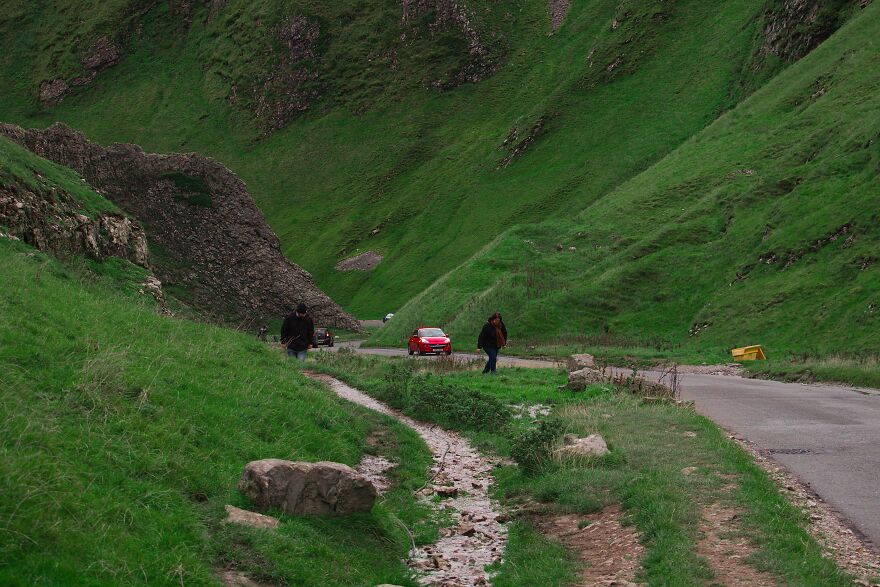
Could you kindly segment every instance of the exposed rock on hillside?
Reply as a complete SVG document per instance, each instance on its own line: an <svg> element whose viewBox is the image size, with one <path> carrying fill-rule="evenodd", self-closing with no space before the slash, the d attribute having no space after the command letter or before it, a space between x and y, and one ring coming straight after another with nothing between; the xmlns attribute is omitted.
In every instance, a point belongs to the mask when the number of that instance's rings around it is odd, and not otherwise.
<svg viewBox="0 0 880 587"><path fill-rule="evenodd" d="M549 0L549 7L551 22L551 27L553 31L558 30L563 24L570 9L570 0Z"/></svg>
<svg viewBox="0 0 880 587"><path fill-rule="evenodd" d="M320 35L319 23L298 15L285 20L278 28L277 36L283 50L277 53L277 64L266 78L254 88L254 113L262 122L267 131L277 130L285 126L295 115L308 109L312 102L318 95L317 87L312 82L317 79L319 74L313 63L316 58L316 44Z"/></svg>
<svg viewBox="0 0 880 587"><path fill-rule="evenodd" d="M464 7L456 0L401 0L402 10L401 24L404 29L401 39L404 42L419 35L418 24L424 18L434 16L427 28L432 35L444 30L455 30L464 37L468 45L469 60L448 80L432 80L433 85L445 88L449 88L466 83L476 83L493 74L500 65L480 35L475 25Z"/></svg>
<svg viewBox="0 0 880 587"><path fill-rule="evenodd" d="M100 72L118 63L121 53L119 46L109 36L100 36L82 51L81 63L85 72L73 78L69 82L61 78L43 81L40 86L39 99L45 107L53 106L62 101L67 95L72 87L83 86L91 83Z"/></svg>
<svg viewBox="0 0 880 587"><path fill-rule="evenodd" d="M53 187L42 190L33 190L15 184L0 186L0 224L6 227L8 233L41 250L60 257L83 255L100 260L112 256L122 258L144 267L148 265L147 241L144 231L139 223L121 214L105 213L92 217L83 214L80 205L72 196Z"/></svg>
<svg viewBox="0 0 880 587"><path fill-rule="evenodd" d="M759 52L759 59L773 55L787 62L793 62L803 57L835 32L844 21L846 11L855 5L863 7L870 3L857 0L839 0L831 2L824 0L786 0L772 2L765 11L765 22L763 32L763 43Z"/></svg>
<svg viewBox="0 0 880 587"><path fill-rule="evenodd" d="M340 261L335 267L337 271L369 271L375 268L382 261L383 256L374 251L368 251L361 254Z"/></svg>
<svg viewBox="0 0 880 587"><path fill-rule="evenodd" d="M112 201L144 223L151 242L160 253L153 259L157 274L164 283L183 285L191 295L194 304L220 318L241 320L283 315L300 301L306 303L317 323L359 330L359 323L316 287L309 273L288 262L281 252L278 240L253 202L243 181L219 163L198 154L148 155L135 145L117 144L104 148L87 140L83 135L63 125L57 124L45 130L26 130L10 125L0 125L0 133L47 159L74 169Z"/></svg>

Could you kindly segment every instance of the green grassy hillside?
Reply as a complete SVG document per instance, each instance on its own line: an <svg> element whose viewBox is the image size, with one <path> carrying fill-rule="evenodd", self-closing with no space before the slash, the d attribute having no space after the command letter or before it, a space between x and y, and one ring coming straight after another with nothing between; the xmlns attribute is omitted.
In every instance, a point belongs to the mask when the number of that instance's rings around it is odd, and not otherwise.
<svg viewBox="0 0 880 587"><path fill-rule="evenodd" d="M259 581L281 584L370 585L386 582L414 585L402 561L410 543L398 520L416 528L422 540L433 536L424 507L415 505L411 489L422 484L430 456L412 431L335 398L329 391L305 379L280 353L236 332L159 316L149 298L74 264L65 266L22 244L0 238L0 460L0 535L0 583L7 585L136 585L219 584L218 572L236 569ZM223 523L225 503L251 508L235 487L245 462L266 457L357 463L367 448L366 436L378 428L387 428L394 440L382 450L405 463L397 471L398 487L382 499L371 514L339 519L282 517L281 527L271 531L248 529Z"/></svg>
<svg viewBox="0 0 880 587"><path fill-rule="evenodd" d="M575 3L563 26L551 36L547 2L535 0L461 2L470 28L441 20L445 1L405 22L399 2L270 0L193 4L192 13L174 3L115 0L94 11L83 2L34 2L2 0L0 76L0 119L39 127L60 119L101 142L130 141L156 151L199 151L217 158L245 178L290 258L313 273L321 287L350 310L366 318L394 310L513 225L572 216L671 152L848 16L854 1L827 0L813 24L787 23L778 52L766 52L763 31L786 11L778 0L587 1ZM340 260L372 248L386 257L372 273L338 273L333 266ZM41 82L59 79L71 84L71 94L57 106L45 108L36 99ZM94 81L78 87L94 49L110 45L118 54L105 50ZM471 34L476 35L480 55L470 53ZM479 84L459 83L470 76L485 77Z"/></svg>
<svg viewBox="0 0 880 587"><path fill-rule="evenodd" d="M401 344L409 328L419 323L444 325L468 349L488 313L501 309L518 349L555 341L589 347L647 347L643 352L716 361L728 358L731 347L763 342L772 358L786 353L880 352L877 330L880 317L880 217L878 211L880 188L880 43L880 6L873 3L827 42L658 163L569 218L509 230L465 264L438 280L373 337L375 344Z"/></svg>

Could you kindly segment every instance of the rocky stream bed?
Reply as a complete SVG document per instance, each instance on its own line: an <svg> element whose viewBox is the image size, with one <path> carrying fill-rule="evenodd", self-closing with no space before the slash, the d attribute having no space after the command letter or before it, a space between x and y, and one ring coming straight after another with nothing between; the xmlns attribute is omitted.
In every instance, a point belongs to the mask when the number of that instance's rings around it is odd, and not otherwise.
<svg viewBox="0 0 880 587"><path fill-rule="evenodd" d="M431 450L434 462L430 480L418 495L427 501L436 494L444 499L430 504L441 511L454 522L441 531L441 537L436 543L413 548L409 555L408 564L419 573L421 583L425 585L453 587L489 584L490 576L484 567L500 562L507 542L507 528L500 520L504 519L496 503L489 497L489 488L492 482L491 471L496 462L478 452L460 435L436 426L416 421L336 379L323 374L310 374L314 379L327 383L338 396L372 410L393 417L417 432Z"/></svg>

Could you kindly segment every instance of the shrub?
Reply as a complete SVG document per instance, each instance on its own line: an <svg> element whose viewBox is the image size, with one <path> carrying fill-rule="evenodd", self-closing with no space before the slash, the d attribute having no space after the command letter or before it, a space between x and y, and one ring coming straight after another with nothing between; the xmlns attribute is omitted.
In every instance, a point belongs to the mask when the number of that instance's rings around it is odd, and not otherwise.
<svg viewBox="0 0 880 587"><path fill-rule="evenodd" d="M537 426L529 428L515 434L511 441L511 456L525 474L532 475L542 472L551 461L552 453L564 431L563 422L555 417L539 421Z"/></svg>
<svg viewBox="0 0 880 587"><path fill-rule="evenodd" d="M415 418L437 422L444 426L466 430L497 430L506 426L510 418L510 410L505 404L495 397L473 389L447 384L442 379L429 375L411 377L409 382L407 411Z"/></svg>

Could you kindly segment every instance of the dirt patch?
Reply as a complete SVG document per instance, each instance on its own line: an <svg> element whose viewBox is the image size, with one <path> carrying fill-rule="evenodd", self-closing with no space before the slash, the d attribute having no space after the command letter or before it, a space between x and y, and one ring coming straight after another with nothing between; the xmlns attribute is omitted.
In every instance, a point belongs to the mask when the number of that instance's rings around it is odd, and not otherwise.
<svg viewBox="0 0 880 587"><path fill-rule="evenodd" d="M342 272L355 271L370 271L376 268L383 259L383 256L374 251L368 251L356 256L348 258L336 264L335 269Z"/></svg>
<svg viewBox="0 0 880 587"><path fill-rule="evenodd" d="M841 569L857 578L857 585L880 585L870 581L880 575L880 551L851 528L840 514L807 486L747 440L730 436L735 441L752 456L755 462L767 472L790 502L808 515L811 521L807 529L823 549L826 556L832 558Z"/></svg>
<svg viewBox="0 0 880 587"><path fill-rule="evenodd" d="M760 587L777 585L771 574L759 571L747 563L746 559L754 552L754 548L744 536L738 535L738 510L716 504L704 508L699 528L702 538L697 547L697 553L708 561L715 575L714 582L729 587Z"/></svg>
<svg viewBox="0 0 880 587"><path fill-rule="evenodd" d="M578 586L617 585L623 586L635 584L635 578L640 566L640 561L645 553L635 528L621 525L621 511L618 505L612 505L597 513L586 515L571 514L540 519L536 522L536 526L543 534L560 542L584 564L579 576Z"/></svg>

